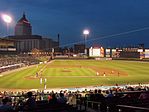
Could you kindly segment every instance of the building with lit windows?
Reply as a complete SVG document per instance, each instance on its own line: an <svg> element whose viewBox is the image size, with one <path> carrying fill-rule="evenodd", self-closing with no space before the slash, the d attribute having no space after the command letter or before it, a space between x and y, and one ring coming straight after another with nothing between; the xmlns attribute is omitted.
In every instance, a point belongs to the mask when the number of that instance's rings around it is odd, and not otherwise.
<svg viewBox="0 0 149 112"><path fill-rule="evenodd" d="M16 53L15 42L12 40L8 39L0 38L0 54L15 54Z"/></svg>
<svg viewBox="0 0 149 112"><path fill-rule="evenodd" d="M31 24L26 17L26 16L27 15L23 14L22 18L18 21L15 27L15 35L13 36L7 36L9 37L7 38L15 41L15 46L18 53L26 52L30 52L34 49L38 49L42 51L49 51L53 48L55 48L59 47L59 41L55 41L49 38L43 38L42 36L38 35L32 35L32 28Z"/></svg>

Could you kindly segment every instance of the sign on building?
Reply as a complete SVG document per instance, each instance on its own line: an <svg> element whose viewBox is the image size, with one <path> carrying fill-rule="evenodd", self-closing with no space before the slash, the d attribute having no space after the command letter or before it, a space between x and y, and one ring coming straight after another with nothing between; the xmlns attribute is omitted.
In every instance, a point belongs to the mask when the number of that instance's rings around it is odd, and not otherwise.
<svg viewBox="0 0 149 112"><path fill-rule="evenodd" d="M100 57L101 53L101 52L100 48L97 47L93 48L95 47L91 47L89 50L89 56L92 57Z"/></svg>
<svg viewBox="0 0 149 112"><path fill-rule="evenodd" d="M149 58L149 49L145 49L145 58Z"/></svg>

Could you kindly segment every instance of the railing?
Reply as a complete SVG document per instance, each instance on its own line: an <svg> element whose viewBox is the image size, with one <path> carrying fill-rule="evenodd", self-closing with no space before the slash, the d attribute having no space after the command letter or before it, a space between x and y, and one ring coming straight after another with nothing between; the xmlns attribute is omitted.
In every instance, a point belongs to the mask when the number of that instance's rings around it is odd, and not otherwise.
<svg viewBox="0 0 149 112"><path fill-rule="evenodd" d="M88 110L86 109L91 108L96 110L100 110L104 112L108 111L107 110L107 105L105 101L105 99L100 98L102 99L98 98L100 99L93 98L95 97L93 96L97 94L86 94L85 97L85 102L84 100L85 104L84 102L85 106L85 110Z"/></svg>
<svg viewBox="0 0 149 112"><path fill-rule="evenodd" d="M147 91L133 91L129 92L126 92L116 93L114 97L109 98L105 98L105 101L95 99L94 96L96 94L86 94L84 100L82 104L83 105L85 106L85 110L87 110L87 108L90 108L98 110L101 109L105 111L103 112L106 112L108 109L108 112L119 112L119 111L126 112L130 112L131 110L135 111L136 110L141 110L141 112L149 112L148 107L149 109L149 101L144 99L144 100L139 99L140 94L142 93L146 93L148 94L149 92ZM129 98L130 97L120 97L127 94L128 96L131 95L133 96ZM128 111L126 111L126 110L130 110ZM124 110L125 110L125 111L122 111Z"/></svg>
<svg viewBox="0 0 149 112"><path fill-rule="evenodd" d="M143 107L134 106L124 105L117 105L117 106L119 110L119 112L135 112L139 110L139 112L149 112L149 108Z"/></svg>

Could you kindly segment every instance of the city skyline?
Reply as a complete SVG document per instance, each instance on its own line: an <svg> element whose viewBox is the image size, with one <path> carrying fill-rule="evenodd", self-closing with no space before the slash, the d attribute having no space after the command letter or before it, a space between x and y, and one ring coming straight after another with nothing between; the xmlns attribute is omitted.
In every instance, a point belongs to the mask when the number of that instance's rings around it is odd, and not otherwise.
<svg viewBox="0 0 149 112"><path fill-rule="evenodd" d="M141 43L145 43L145 46L149 47L149 16L148 9L149 1L145 0L139 1L141 0L136 0L128 1L130 0L120 1L118 0L110 1L94 0L94 2L90 0L81 0L77 1L69 0L50 0L39 1L41 0L32 1L28 0L24 1L17 1L19 0L9 1L10 2L3 0L0 1L1 6L0 9L0 13L7 13L11 15L13 19L13 23L9 27L9 34L14 35L13 29L16 23L23 14L24 11L28 19L31 23L33 28L33 34L38 34L47 37L52 38L56 40L58 32L60 34L60 38L61 46L70 45L81 41L83 43L84 38L83 33L83 29L89 29L90 33L87 40L87 45L99 45L109 47L115 47L131 45L135 45ZM0 30L0 36L6 36L6 25L0 20L1 27Z"/></svg>

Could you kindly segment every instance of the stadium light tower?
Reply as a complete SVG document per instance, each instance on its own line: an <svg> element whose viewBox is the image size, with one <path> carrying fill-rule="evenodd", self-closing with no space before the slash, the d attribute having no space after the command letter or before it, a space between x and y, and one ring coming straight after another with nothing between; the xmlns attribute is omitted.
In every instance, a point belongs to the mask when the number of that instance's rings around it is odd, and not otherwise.
<svg viewBox="0 0 149 112"><path fill-rule="evenodd" d="M2 14L1 16L2 20L6 23L6 27L7 29L6 30L8 36L9 25L12 21L12 17L6 14Z"/></svg>
<svg viewBox="0 0 149 112"><path fill-rule="evenodd" d="M83 31L84 39L84 44L85 48L84 49L84 53L87 54L86 44L86 40L90 32L88 32L90 31L86 29Z"/></svg>

